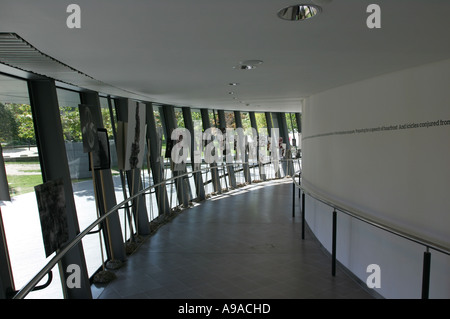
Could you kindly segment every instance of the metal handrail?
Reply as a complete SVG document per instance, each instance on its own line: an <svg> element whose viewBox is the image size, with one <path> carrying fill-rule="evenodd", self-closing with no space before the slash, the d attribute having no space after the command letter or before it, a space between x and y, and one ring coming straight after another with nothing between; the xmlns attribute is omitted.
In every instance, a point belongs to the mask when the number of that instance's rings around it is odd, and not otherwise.
<svg viewBox="0 0 450 319"><path fill-rule="evenodd" d="M24 286L20 289L16 295L14 295L13 299L22 299L32 291L33 289L48 272L64 257L66 253L79 244L82 239L95 227L102 222L112 214L116 212L129 202L140 196L145 194L149 190L168 184L166 183L191 174L198 173L215 167L206 167L194 171L190 171L179 175L168 178L161 182L147 187L141 190L135 194L125 199L120 203L116 205L96 220L84 230L74 237L71 241L61 248L49 262ZM238 164L250 164L250 162L241 162L239 163L235 163L225 164L226 167ZM292 161L295 159L278 159L279 164L284 161Z"/></svg>
<svg viewBox="0 0 450 319"><path fill-rule="evenodd" d="M357 209L349 207L343 204L326 198L318 193L313 191L304 185L299 184L295 178L301 176L301 171L296 171L292 178L294 183L296 187L300 189L306 194L327 205L331 207L335 210L337 210L350 216L373 226L411 241L424 246L428 249L429 248L447 255L450 255L450 250L449 248L417 236L408 233L404 231L376 220L366 217L364 213Z"/></svg>

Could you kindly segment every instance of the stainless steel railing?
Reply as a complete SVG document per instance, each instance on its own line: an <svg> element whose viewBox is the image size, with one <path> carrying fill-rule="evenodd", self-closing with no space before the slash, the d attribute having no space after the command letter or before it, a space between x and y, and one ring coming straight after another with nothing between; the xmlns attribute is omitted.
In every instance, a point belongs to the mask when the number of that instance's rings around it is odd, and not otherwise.
<svg viewBox="0 0 450 319"><path fill-rule="evenodd" d="M306 212L305 205L305 194L327 205L333 209L332 214L333 221L332 232L332 275L335 276L336 268L337 216L338 211L361 221L365 223L425 247L423 263L422 290L422 299L428 299L429 295L430 273L430 268L431 256L430 249L450 256L450 248L442 245L409 233L396 227L370 217L360 210L348 206L335 200L329 199L315 191L306 185L302 185L301 176L301 171L297 171L292 175L293 183L293 216L295 216L295 201L296 193L295 189L298 188L301 192L302 233L302 239L305 239L305 216Z"/></svg>
<svg viewBox="0 0 450 319"><path fill-rule="evenodd" d="M82 239L92 231L92 229L107 219L108 217L124 207L131 201L139 197L160 186L164 186L169 183L179 178L183 178L196 173L200 173L206 170L211 170L212 167L207 167L192 171L191 171L168 178L159 183L151 185L141 190L127 198L120 203L116 205L92 223L90 225L77 235L68 243L58 251L56 253L54 257L24 286L13 296L13 299L23 299L33 290L46 274L48 274L52 269L65 255L69 251L81 242ZM285 161L293 161L296 159L280 159L278 163ZM237 165L236 163L224 164L225 167ZM248 162L241 162L238 164L251 164Z"/></svg>

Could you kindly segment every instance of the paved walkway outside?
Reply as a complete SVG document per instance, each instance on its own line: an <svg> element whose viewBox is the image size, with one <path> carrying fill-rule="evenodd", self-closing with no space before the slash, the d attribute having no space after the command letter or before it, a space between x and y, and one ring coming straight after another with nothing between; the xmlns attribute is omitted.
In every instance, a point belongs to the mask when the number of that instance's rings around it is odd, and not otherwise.
<svg viewBox="0 0 450 319"><path fill-rule="evenodd" d="M38 155L38 150L36 146L29 146L31 147L26 147L6 148L2 148L5 161L8 161L9 159L26 158L38 158L39 154Z"/></svg>

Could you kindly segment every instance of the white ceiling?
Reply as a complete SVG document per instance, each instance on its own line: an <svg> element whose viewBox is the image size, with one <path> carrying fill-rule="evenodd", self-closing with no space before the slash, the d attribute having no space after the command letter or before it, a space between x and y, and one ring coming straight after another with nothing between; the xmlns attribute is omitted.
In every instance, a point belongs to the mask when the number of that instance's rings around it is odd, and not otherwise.
<svg viewBox="0 0 450 319"><path fill-rule="evenodd" d="M278 0L75 0L71 1L53 0L0 0L0 32L14 32L44 53L106 84L100 87L86 87L106 93L125 96L180 106L202 107L227 109L299 111L302 98L338 86L413 66L450 58L450 0L323 0L323 12L313 19L299 22L283 21L277 17L277 10L297 2ZM381 6L381 29L369 29L366 24L367 6L375 2ZM81 29L70 29L66 27L67 7L71 2L81 6ZM259 68L248 71L233 69L239 62L247 59L259 59L265 61ZM235 87L228 86L231 81L241 83ZM307 0L298 3L312 3Z"/></svg>

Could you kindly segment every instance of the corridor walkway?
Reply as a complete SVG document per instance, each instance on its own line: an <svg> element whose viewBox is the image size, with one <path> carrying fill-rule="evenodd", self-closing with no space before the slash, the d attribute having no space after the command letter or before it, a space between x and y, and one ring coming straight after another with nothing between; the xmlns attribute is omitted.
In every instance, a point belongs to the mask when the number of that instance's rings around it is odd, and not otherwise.
<svg viewBox="0 0 450 319"><path fill-rule="evenodd" d="M307 232L305 240L301 240L301 224L300 213L293 219L292 214L292 179L284 179L273 182L250 185L210 199L193 208L186 210L147 239L135 253L129 256L123 267L114 271L118 277L105 287L93 287L95 297L102 299L119 298L204 299L240 299L345 298L373 298L364 289L339 268L335 277L331 276L331 260L320 248L313 236Z"/></svg>

